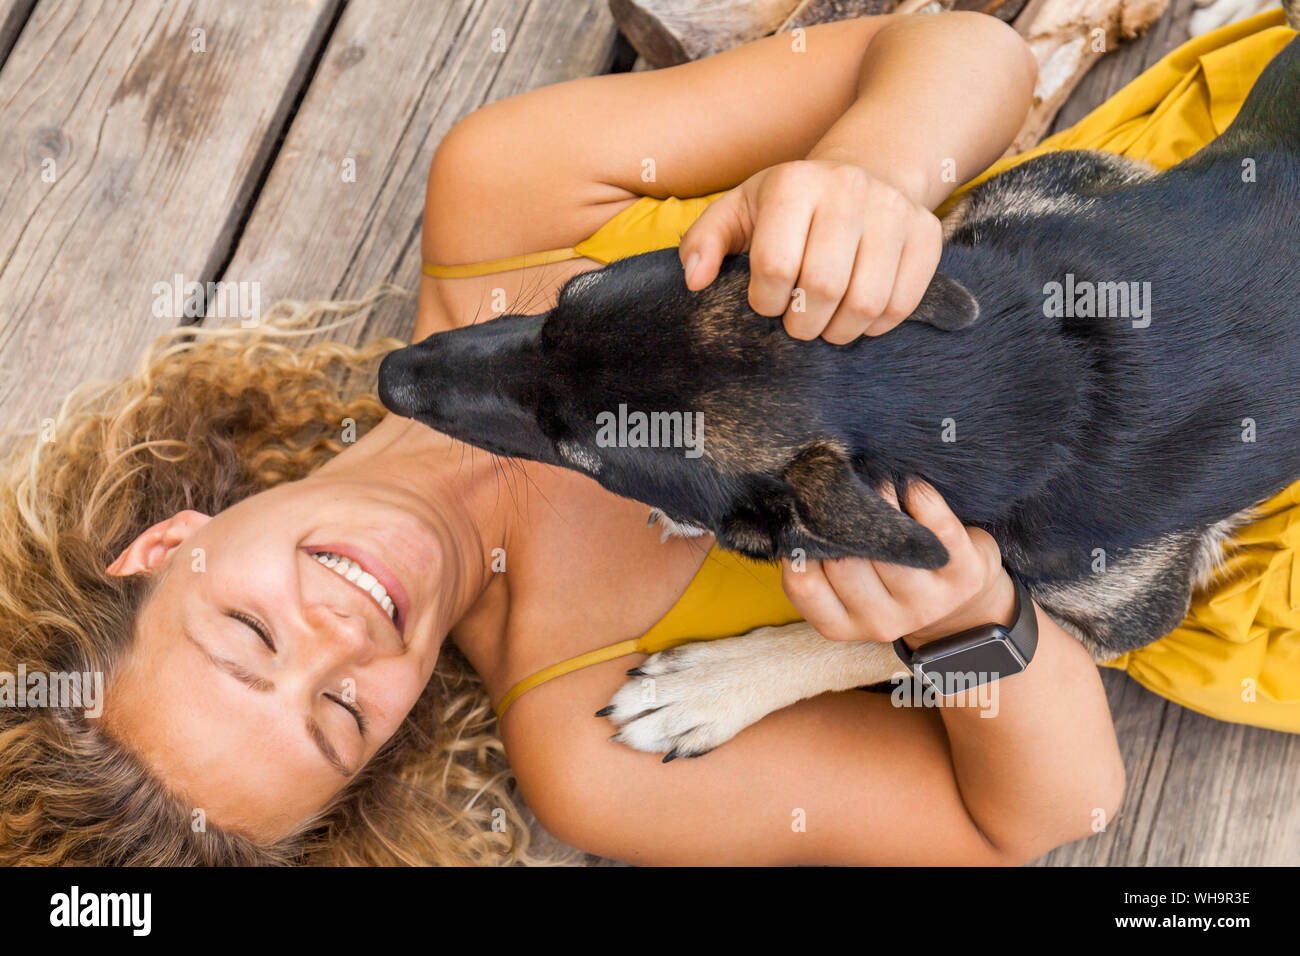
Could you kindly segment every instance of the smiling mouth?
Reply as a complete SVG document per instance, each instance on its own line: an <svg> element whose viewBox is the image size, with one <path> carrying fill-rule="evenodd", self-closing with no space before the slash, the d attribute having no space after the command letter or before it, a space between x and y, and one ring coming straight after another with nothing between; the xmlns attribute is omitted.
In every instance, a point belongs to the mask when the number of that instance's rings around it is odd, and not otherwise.
<svg viewBox="0 0 1300 956"><path fill-rule="evenodd" d="M330 551L312 551L311 556L319 563L333 571L365 593L387 614L392 622L396 625L398 621L398 609L393 599L380 581L357 562L349 558Z"/></svg>

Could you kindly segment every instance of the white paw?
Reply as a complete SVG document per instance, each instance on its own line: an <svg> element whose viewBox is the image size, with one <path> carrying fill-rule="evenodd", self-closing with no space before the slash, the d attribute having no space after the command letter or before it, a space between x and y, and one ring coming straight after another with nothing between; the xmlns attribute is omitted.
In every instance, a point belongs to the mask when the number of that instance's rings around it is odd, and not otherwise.
<svg viewBox="0 0 1300 956"><path fill-rule="evenodd" d="M826 691L844 690L879 682L907 672L890 644L834 642L824 639L808 624L801 622L785 626L759 628L742 636L686 643L653 655L628 673L631 678L595 716L607 716L620 730L609 739L639 750L666 754L665 762L679 756L700 756L722 744L769 713Z"/></svg>
<svg viewBox="0 0 1300 956"><path fill-rule="evenodd" d="M754 686L753 671L743 665L744 648L734 647L745 639L733 638L684 644L653 655L628 673L631 679L614 694L609 705L596 714L608 717L620 730L609 739L645 752L666 753L665 762L680 756L700 756L728 740L773 709L770 700Z"/></svg>

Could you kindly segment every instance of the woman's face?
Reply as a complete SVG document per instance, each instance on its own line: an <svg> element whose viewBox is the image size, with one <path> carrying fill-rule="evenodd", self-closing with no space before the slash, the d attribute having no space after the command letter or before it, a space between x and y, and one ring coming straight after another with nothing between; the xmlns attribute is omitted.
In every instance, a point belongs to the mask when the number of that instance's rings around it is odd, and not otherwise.
<svg viewBox="0 0 1300 956"><path fill-rule="evenodd" d="M139 617L135 644L115 674L107 696L106 725L211 822L258 839L275 839L314 814L368 761L400 725L432 674L443 637L453 621L456 586L446 581L455 540L447 524L419 495L322 473L258 494L212 517L186 511L142 534L109 570L116 574L152 571L161 579ZM368 575L338 573L349 565L330 557L331 567L314 556L321 552L347 556ZM385 595L396 605L394 622Z"/></svg>

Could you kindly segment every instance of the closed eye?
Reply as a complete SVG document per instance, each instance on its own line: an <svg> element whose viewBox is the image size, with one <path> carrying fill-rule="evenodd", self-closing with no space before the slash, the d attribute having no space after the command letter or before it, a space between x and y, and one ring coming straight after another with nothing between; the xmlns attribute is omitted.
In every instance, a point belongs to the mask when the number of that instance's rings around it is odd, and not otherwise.
<svg viewBox="0 0 1300 956"><path fill-rule="evenodd" d="M326 694L326 697L346 710L353 716L362 737L365 738L367 731L367 722L364 714L356 705L334 695Z"/></svg>
<svg viewBox="0 0 1300 956"><path fill-rule="evenodd" d="M269 630L256 619L241 612L231 610L228 615L249 627L262 641L272 653L276 653L276 647L269 634Z"/></svg>

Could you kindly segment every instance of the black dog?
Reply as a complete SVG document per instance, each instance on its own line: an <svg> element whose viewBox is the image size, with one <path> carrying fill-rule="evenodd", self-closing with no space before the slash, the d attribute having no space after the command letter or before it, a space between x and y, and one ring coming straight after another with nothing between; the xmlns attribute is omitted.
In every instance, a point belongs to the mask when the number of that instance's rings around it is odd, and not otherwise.
<svg viewBox="0 0 1300 956"><path fill-rule="evenodd" d="M770 560L802 548L809 557L863 556L929 569L948 558L931 532L884 502L874 489L920 476L931 482L963 521L987 528L1041 605L1102 660L1160 638L1184 618L1193 588L1214 572L1226 538L1255 505L1300 477L1300 49L1297 38L1268 65L1231 128L1191 158L1164 173L1100 152L1060 152L1026 162L972 191L948 222L939 272L915 315L892 332L845 346L790 338L779 319L759 316L747 306L747 257L729 257L715 283L699 293L687 291L675 249L633 257L569 280L550 313L508 317L436 335L386 357L380 372L380 397L389 408L488 451L578 469L620 495L651 504L680 526L708 529L722 546ZM661 448L630 440L626 421L639 411ZM691 421L704 425L696 457L675 438L689 438Z"/></svg>

